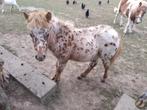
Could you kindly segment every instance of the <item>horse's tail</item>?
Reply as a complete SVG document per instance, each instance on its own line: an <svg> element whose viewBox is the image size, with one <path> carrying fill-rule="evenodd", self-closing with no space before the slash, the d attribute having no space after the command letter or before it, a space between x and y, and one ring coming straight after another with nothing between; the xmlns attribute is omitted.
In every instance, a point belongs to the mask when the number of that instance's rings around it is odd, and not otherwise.
<svg viewBox="0 0 147 110"><path fill-rule="evenodd" d="M122 40L120 38L120 43L119 47L118 47L116 52L114 56L113 56L111 60L111 65L115 60L115 59L119 56L122 51Z"/></svg>

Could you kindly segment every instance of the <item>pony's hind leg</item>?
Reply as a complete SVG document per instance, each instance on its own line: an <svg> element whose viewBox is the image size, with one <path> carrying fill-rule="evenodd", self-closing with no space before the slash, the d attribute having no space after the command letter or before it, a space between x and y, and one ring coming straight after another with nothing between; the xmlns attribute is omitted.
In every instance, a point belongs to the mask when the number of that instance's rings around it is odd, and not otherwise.
<svg viewBox="0 0 147 110"><path fill-rule="evenodd" d="M100 81L104 83L108 76L108 71L110 67L111 63L109 60L103 60L103 64L105 71L104 69L104 74L102 80Z"/></svg>
<svg viewBox="0 0 147 110"><path fill-rule="evenodd" d="M101 82L105 82L108 76L108 71L110 67L116 59L120 54L122 50L122 45L121 43L117 50L115 54L112 58L106 58L102 59L104 68L105 69L103 77L101 81Z"/></svg>
<svg viewBox="0 0 147 110"><path fill-rule="evenodd" d="M81 79L87 76L90 71L97 65L97 60L92 60L94 61L91 61L88 67L84 72L80 74L81 75L76 78Z"/></svg>
<svg viewBox="0 0 147 110"><path fill-rule="evenodd" d="M66 65L67 61L65 62L64 60L64 62L60 60L59 59L56 63L56 73L52 79L53 80L56 82L59 82L60 80L61 73Z"/></svg>

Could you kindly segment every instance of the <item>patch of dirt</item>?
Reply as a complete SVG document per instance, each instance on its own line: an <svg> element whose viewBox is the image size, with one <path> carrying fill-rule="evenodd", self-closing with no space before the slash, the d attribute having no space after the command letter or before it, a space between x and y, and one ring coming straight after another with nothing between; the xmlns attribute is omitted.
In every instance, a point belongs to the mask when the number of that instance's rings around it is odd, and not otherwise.
<svg viewBox="0 0 147 110"><path fill-rule="evenodd" d="M145 35L140 37L131 35L133 36L128 36L124 38L124 47L122 55L118 58L114 65L111 68L109 72L109 78L105 84L101 83L100 80L103 74L104 70L100 60L97 67L92 70L88 77L82 80L77 80L77 76L82 72L83 72L88 65L88 63L84 63L69 61L61 76L61 81L58 86L58 88L51 101L47 102L47 105L43 105L33 96L25 89L12 79L10 80L10 84L4 89L9 97L11 103L13 108L12 110L70 110L113 110L122 94L125 93L135 98L139 95L145 90L147 82L147 68L146 70L147 64L147 47L146 43L147 39ZM34 66L38 68L41 68L45 70L50 78L54 75L55 71L55 67L56 59L49 50L46 60L43 62L39 62L34 58L35 54L30 36L26 34L10 33L12 34L4 34L0 33L0 44L6 47L9 47L9 50L14 50L17 54L17 56Z"/></svg>

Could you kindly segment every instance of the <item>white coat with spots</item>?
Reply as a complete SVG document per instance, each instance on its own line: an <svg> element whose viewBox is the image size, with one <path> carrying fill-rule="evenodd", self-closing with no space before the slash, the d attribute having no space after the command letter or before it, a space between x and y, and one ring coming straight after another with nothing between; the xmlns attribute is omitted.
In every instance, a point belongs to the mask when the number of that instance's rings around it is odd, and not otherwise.
<svg viewBox="0 0 147 110"><path fill-rule="evenodd" d="M103 80L104 82L107 77L107 72L110 66L117 57L118 57L121 50L121 37L116 30L111 27L112 26L105 25L101 25L85 28L77 28L73 26L68 23L61 21L56 18L52 16L51 12L31 12L33 13L29 14L24 13L26 20L27 18L28 24L27 26L30 31L31 35L34 45L35 49L37 52L36 59L42 62L45 58L45 53L46 47L48 47L56 57L58 60L56 66L57 70L55 75L52 80L59 81L61 73L69 59L70 60L71 60L83 62L90 62L89 66L78 78L80 79L87 76L86 75L97 65L98 58L100 58L103 62L103 63L105 70L102 82Z"/></svg>

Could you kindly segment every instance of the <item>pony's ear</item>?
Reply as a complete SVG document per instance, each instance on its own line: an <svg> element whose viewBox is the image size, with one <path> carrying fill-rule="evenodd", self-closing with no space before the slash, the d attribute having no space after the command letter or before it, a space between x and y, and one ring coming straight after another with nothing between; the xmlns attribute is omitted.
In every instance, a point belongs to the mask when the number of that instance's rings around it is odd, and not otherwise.
<svg viewBox="0 0 147 110"><path fill-rule="evenodd" d="M29 16L29 14L25 12L23 12L25 19L27 20Z"/></svg>
<svg viewBox="0 0 147 110"><path fill-rule="evenodd" d="M142 6L142 2L140 2L139 5L139 7Z"/></svg>
<svg viewBox="0 0 147 110"><path fill-rule="evenodd" d="M52 14L49 10L46 14L46 18L48 22L51 20Z"/></svg>

